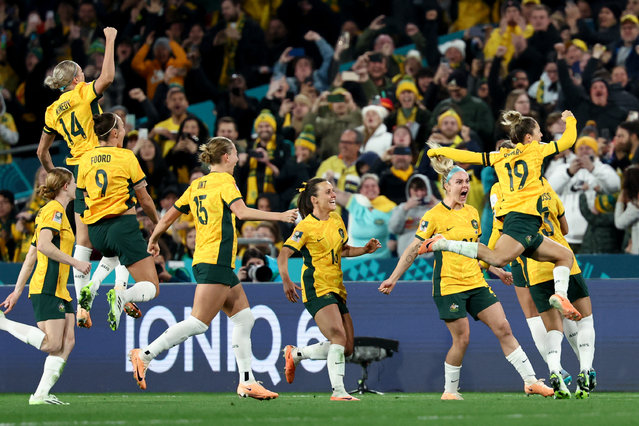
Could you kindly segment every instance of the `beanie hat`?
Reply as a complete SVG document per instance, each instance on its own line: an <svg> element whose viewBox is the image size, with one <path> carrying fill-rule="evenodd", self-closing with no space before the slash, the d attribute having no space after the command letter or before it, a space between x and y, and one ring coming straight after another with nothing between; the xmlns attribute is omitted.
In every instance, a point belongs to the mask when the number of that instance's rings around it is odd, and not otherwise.
<svg viewBox="0 0 639 426"><path fill-rule="evenodd" d="M362 109L362 117L365 117L368 111L375 111L380 117L382 121L388 116L388 112L386 108L380 105L368 105Z"/></svg>
<svg viewBox="0 0 639 426"><path fill-rule="evenodd" d="M400 80L397 86L395 94L397 99L398 97L399 99L400 94L405 91L409 91L414 93L418 97L419 93L415 84L413 80L411 79L403 79L401 80Z"/></svg>
<svg viewBox="0 0 639 426"><path fill-rule="evenodd" d="M457 121L460 131L462 127L462 120L458 113L453 109L449 109L439 115L437 120L438 126L441 126L441 123L445 117L453 117Z"/></svg>
<svg viewBox="0 0 639 426"><path fill-rule="evenodd" d="M594 152L598 155L599 149L599 147L597 141L593 138L589 136L583 136L579 138L575 144L575 151L577 151L582 145L586 145L592 148Z"/></svg>
<svg viewBox="0 0 639 426"><path fill-rule="evenodd" d="M313 154L316 150L316 145L313 125L307 123L304 127L302 131L295 141L295 146L301 146L309 149Z"/></svg>
<svg viewBox="0 0 639 426"><path fill-rule="evenodd" d="M600 213L612 213L615 209L615 205L619 192L612 194L598 194L595 199L594 204L595 209Z"/></svg>
<svg viewBox="0 0 639 426"><path fill-rule="evenodd" d="M271 125L274 131L277 130L277 125L276 120L271 111L267 109L263 109L260 113L255 120L254 124L254 128L257 129L258 125L263 122L266 122Z"/></svg>

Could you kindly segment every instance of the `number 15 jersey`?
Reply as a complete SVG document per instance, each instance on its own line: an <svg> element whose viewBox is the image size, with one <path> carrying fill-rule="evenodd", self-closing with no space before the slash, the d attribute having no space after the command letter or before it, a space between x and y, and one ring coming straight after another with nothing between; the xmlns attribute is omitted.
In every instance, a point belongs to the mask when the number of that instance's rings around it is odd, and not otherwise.
<svg viewBox="0 0 639 426"><path fill-rule="evenodd" d="M77 183L78 189L86 191L88 196L85 200L87 208L82 215L82 219L85 224L92 224L104 218L114 217L124 213L136 204L136 199L134 195L134 187L145 180L145 176L133 152L123 148L104 146L106 147L97 147L83 155L78 166L78 179Z"/></svg>
<svg viewBox="0 0 639 426"><path fill-rule="evenodd" d="M347 293L343 281L343 274L341 268L341 257L342 249L348 238L344 222L336 212L331 212L327 220L320 220L312 214L307 215L295 228L290 238L285 242L284 246L301 253L303 257L303 263L301 277L303 302L334 292L346 301Z"/></svg>
<svg viewBox="0 0 639 426"><path fill-rule="evenodd" d="M214 264L234 269L237 249L237 243L235 223L235 216L229 207L235 202L243 198L231 174L220 172L212 172L194 181L175 203L174 207L184 214L192 212L196 231L196 244L193 259L193 265L200 263Z"/></svg>

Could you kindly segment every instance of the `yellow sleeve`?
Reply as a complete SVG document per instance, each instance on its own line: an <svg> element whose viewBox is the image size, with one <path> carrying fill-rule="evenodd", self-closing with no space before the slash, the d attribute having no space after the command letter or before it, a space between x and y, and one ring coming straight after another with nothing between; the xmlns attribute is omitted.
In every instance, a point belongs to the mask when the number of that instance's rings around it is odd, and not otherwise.
<svg viewBox="0 0 639 426"><path fill-rule="evenodd" d="M577 136L576 125L576 118L572 117L568 117L566 120L566 129L562 136L557 142L544 145L543 152L543 157L547 156L563 151L572 147L575 141Z"/></svg>
<svg viewBox="0 0 639 426"><path fill-rule="evenodd" d="M229 206L234 202L240 199L242 199L242 195L234 180L224 183L221 189L221 195L224 202Z"/></svg>
<svg viewBox="0 0 639 426"><path fill-rule="evenodd" d="M308 233L305 229L305 221L301 221L295 228L291 236L285 241L284 246L289 248L295 251L300 251L303 246L305 245Z"/></svg>
<svg viewBox="0 0 639 426"><path fill-rule="evenodd" d="M64 218L64 210L54 207L49 209L41 214L41 221L38 228L40 230L45 229L49 229L59 233L61 229Z"/></svg>
<svg viewBox="0 0 639 426"><path fill-rule="evenodd" d="M488 162L488 157L487 153L481 153L445 147L440 147L442 148L429 149L427 153L429 157L433 157L439 155L446 157L458 162L472 164L482 165L486 166L490 165Z"/></svg>
<svg viewBox="0 0 639 426"><path fill-rule="evenodd" d="M175 201L174 207L179 211L184 214L188 214L190 211L190 204L189 202L191 198L191 192L192 186L189 186L176 202Z"/></svg>
<svg viewBox="0 0 639 426"><path fill-rule="evenodd" d="M95 80L90 83L86 83L81 85L77 92L78 96L85 102L90 102L94 100L98 95L95 90Z"/></svg>
<svg viewBox="0 0 639 426"><path fill-rule="evenodd" d="M76 185L77 185L77 189L84 190L86 189L85 176L85 167L86 161L81 160L79 164L78 165L78 173ZM85 154L84 158L88 158L90 156L86 155Z"/></svg>
<svg viewBox="0 0 639 426"><path fill-rule="evenodd" d="M128 163L130 167L129 171L131 180L133 182L132 186L136 185L146 178L146 177L140 166L138 159L132 151L128 151L128 157L129 155Z"/></svg>
<svg viewBox="0 0 639 426"><path fill-rule="evenodd" d="M421 220L417 231L415 237L423 241L431 237L435 232L435 224L431 219L430 210L425 213Z"/></svg>
<svg viewBox="0 0 639 426"><path fill-rule="evenodd" d="M55 118L51 107L48 107L46 111L45 112L45 124L43 130L45 133L50 134L56 132L55 128L56 122L55 124L54 118Z"/></svg>

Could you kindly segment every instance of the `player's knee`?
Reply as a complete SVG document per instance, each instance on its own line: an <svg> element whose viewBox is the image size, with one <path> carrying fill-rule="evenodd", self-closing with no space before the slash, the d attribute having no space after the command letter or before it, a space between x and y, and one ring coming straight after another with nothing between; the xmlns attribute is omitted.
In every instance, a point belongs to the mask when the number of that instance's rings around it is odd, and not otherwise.
<svg viewBox="0 0 639 426"><path fill-rule="evenodd" d="M468 346L470 338L470 333L468 332L464 332L453 337L453 341L455 345L462 348L466 348Z"/></svg>
<svg viewBox="0 0 639 426"><path fill-rule="evenodd" d="M59 353L62 349L63 345L63 339L56 340L50 339L48 334L43 341L40 349L45 352L51 354Z"/></svg>
<svg viewBox="0 0 639 426"><path fill-rule="evenodd" d="M496 335L496 337L501 338L505 338L511 336L512 336L512 331L508 321L504 318L495 328L494 326L494 331Z"/></svg>
<svg viewBox="0 0 639 426"><path fill-rule="evenodd" d="M230 318L235 326L241 326L251 330L255 322L255 319L249 306L234 315Z"/></svg>

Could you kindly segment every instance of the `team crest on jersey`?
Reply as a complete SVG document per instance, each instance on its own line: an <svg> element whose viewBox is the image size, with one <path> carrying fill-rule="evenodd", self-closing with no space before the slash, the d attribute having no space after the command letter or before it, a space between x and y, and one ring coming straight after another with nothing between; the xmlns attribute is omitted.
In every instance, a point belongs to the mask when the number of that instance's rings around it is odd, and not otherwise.
<svg viewBox="0 0 639 426"><path fill-rule="evenodd" d="M478 229L479 225L477 221L478 220L473 219L471 222L471 224L474 229Z"/></svg>
<svg viewBox="0 0 639 426"><path fill-rule="evenodd" d="M339 234L342 239L345 237L345 233L343 229L341 228L339 228Z"/></svg>
<svg viewBox="0 0 639 426"><path fill-rule="evenodd" d="M456 303L452 303L449 309L450 312L458 312L459 310L459 305L456 304Z"/></svg>
<svg viewBox="0 0 639 426"><path fill-rule="evenodd" d="M53 221L59 224L63 223L62 222L62 212L55 212L54 216L53 217Z"/></svg>
<svg viewBox="0 0 639 426"><path fill-rule="evenodd" d="M294 233L291 239L296 242L298 242L300 241L303 234L303 232L302 231L298 231Z"/></svg>
<svg viewBox="0 0 639 426"><path fill-rule="evenodd" d="M61 301L58 306L59 313L60 312L65 312L65 308L63 303Z"/></svg>
<svg viewBox="0 0 639 426"><path fill-rule="evenodd" d="M428 226L429 222L425 220L422 220L420 223L419 229L421 232L425 232Z"/></svg>

